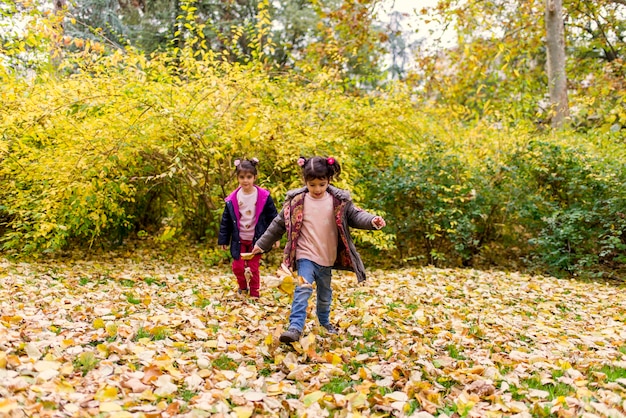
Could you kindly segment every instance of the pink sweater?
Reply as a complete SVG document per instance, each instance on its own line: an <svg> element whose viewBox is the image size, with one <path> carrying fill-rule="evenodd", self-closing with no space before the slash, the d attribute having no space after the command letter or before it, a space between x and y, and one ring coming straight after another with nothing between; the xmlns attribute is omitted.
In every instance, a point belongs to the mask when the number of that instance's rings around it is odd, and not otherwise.
<svg viewBox="0 0 626 418"><path fill-rule="evenodd" d="M301 235L297 243L296 254L296 260L301 259L307 259L325 267L330 267L334 265L337 255L338 235L337 226L334 218L333 201L332 197L328 192L321 199L314 199L308 194L305 195L303 216Z"/></svg>

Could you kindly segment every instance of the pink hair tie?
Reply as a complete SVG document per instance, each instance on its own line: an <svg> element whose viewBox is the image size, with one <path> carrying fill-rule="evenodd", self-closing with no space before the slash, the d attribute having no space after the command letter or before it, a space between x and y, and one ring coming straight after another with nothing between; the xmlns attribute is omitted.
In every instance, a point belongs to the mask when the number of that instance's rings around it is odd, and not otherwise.
<svg viewBox="0 0 626 418"><path fill-rule="evenodd" d="M328 159L327 157L327 162L329 165L333 165L335 163L335 159L333 157L329 157Z"/></svg>
<svg viewBox="0 0 626 418"><path fill-rule="evenodd" d="M240 165L241 161L242 160L236 159L234 162L235 167L238 167Z"/></svg>
<svg viewBox="0 0 626 418"><path fill-rule="evenodd" d="M297 164L301 167L304 166L305 162L305 159L301 157L297 160Z"/></svg>
<svg viewBox="0 0 626 418"><path fill-rule="evenodd" d="M250 160L251 161L254 163L259 163L259 159L255 157Z"/></svg>

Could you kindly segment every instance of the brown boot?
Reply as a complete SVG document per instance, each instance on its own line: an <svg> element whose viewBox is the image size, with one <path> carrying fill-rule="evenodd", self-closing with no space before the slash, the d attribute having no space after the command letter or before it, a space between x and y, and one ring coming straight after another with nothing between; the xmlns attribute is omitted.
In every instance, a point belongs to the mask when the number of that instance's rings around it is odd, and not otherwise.
<svg viewBox="0 0 626 418"><path fill-rule="evenodd" d="M280 342L286 343L290 343L294 342L299 341L299 340L301 336L301 332L298 330L294 328L289 328L289 329L281 334L280 339L279 337Z"/></svg>

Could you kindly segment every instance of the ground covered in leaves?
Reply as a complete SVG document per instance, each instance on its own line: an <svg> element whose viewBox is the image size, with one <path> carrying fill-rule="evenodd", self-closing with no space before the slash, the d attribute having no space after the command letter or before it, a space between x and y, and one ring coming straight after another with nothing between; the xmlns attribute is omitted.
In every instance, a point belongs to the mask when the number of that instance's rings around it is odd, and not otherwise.
<svg viewBox="0 0 626 418"><path fill-rule="evenodd" d="M302 340L292 345L279 344L278 337L286 325L290 300L280 289L271 269L263 269L265 287L259 302L238 298L235 281L227 268L212 271L195 260L167 263L148 253L136 252L126 257L75 258L35 263L0 262L0 416L91 416L114 417L225 416L239 417L262 416L353 417L364 416L587 417L623 417L626 400L626 296L622 285L469 270L411 269L369 272L368 285L359 288L352 274L334 273L335 295L331 320L342 330L339 336L324 335L311 312Z"/></svg>

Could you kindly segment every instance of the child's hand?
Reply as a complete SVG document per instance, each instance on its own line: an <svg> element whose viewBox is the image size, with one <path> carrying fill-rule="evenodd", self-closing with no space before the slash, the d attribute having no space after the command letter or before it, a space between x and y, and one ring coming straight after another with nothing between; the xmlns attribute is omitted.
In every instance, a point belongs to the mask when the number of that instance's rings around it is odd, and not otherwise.
<svg viewBox="0 0 626 418"><path fill-rule="evenodd" d="M274 248L278 249L280 246L280 241L276 241L273 246Z"/></svg>
<svg viewBox="0 0 626 418"><path fill-rule="evenodd" d="M253 254L260 254L264 252L261 248L256 245L255 245L251 252Z"/></svg>
<svg viewBox="0 0 626 418"><path fill-rule="evenodd" d="M223 250L228 250L228 245L220 245L220 248Z"/></svg>
<svg viewBox="0 0 626 418"><path fill-rule="evenodd" d="M384 219L380 216L375 216L372 220L372 225L377 229L381 229L386 226L386 223Z"/></svg>

